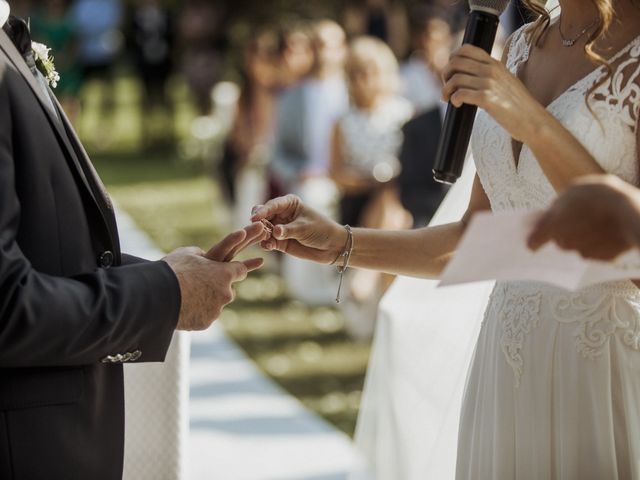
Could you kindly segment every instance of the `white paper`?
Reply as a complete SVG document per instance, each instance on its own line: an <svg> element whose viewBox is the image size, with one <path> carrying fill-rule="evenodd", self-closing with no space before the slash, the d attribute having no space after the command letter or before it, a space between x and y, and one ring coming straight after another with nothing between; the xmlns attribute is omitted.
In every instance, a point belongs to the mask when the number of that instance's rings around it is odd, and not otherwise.
<svg viewBox="0 0 640 480"><path fill-rule="evenodd" d="M439 285L443 286L488 280L511 281L541 281L572 291L603 282L640 278L640 253L636 250L627 252L612 262L585 260L576 252L562 250L551 241L536 252L531 251L527 245L527 238L541 212L521 212L515 211L496 213L482 212L474 216L461 241L457 252L444 271Z"/></svg>

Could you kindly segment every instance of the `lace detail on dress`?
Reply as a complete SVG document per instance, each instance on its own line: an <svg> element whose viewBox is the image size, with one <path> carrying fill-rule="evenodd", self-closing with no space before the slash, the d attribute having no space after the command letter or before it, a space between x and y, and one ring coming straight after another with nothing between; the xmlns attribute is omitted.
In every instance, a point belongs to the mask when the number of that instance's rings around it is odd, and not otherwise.
<svg viewBox="0 0 640 480"><path fill-rule="evenodd" d="M558 322L565 324L577 324L574 333L576 349L586 358L593 359L601 355L605 346L613 335L619 335L625 345L640 352L640 326L639 309L640 305L635 301L614 295L589 295L590 292L563 295L556 298L551 305L552 312Z"/></svg>
<svg viewBox="0 0 640 480"><path fill-rule="evenodd" d="M499 344L505 359L514 372L516 385L520 385L525 361L523 346L531 332L543 321L551 321L574 327L575 348L583 357L592 359L601 355L613 335L620 340L620 344L640 352L640 292L629 282L606 284L571 294L562 290L525 282L498 284L488 307L486 322L496 322ZM596 87L590 101L595 117L585 102L587 91L607 72L603 66L595 68L557 97L547 108L587 149L606 172L615 174L632 184L638 184L640 179L637 159L636 136L637 122L640 117L640 36L610 59L612 76ZM479 110L472 137L472 149L478 175L494 211L543 209L552 202L556 193L530 149L524 144L517 166L514 160L510 135L484 111ZM513 75L530 54L529 39L525 25L513 35L507 58L507 66ZM542 310L550 309L544 320L539 320Z"/></svg>
<svg viewBox="0 0 640 480"><path fill-rule="evenodd" d="M615 174L631 184L640 184L636 147L636 125L640 116L640 37L637 37L610 59L613 74L595 89L590 99L591 112L585 101L586 93L606 72L605 67L598 67L577 81L554 100L547 108L587 149L606 172ZM517 165L513 156L510 135L484 111L479 110L471 142L473 154L479 177L494 211L521 209L541 209L547 207L556 196L556 192L547 179L537 160L526 144L522 148ZM507 57L507 68L515 75L520 65L528 60L530 53L529 37L526 25L513 34Z"/></svg>
<svg viewBox="0 0 640 480"><path fill-rule="evenodd" d="M526 29L531 24L525 24L513 33L507 56L506 66L509 71L515 74L517 71L520 65L528 60L530 53L530 44L527 39L527 34Z"/></svg>
<svg viewBox="0 0 640 480"><path fill-rule="evenodd" d="M501 333L500 344L506 360L514 372L517 387L519 386L524 364L522 352L525 336L531 332L538 324L540 305L542 296L540 292L529 294L502 285L500 294L501 300L499 310L499 317Z"/></svg>
<svg viewBox="0 0 640 480"><path fill-rule="evenodd" d="M611 77L604 82L593 95L593 101L598 107L598 111L604 110L617 116L619 121L630 128L635 133L638 122L640 106L640 86L638 82L640 75L640 37L638 37L610 61L614 70ZM605 73L597 77L596 81L602 78ZM629 54L620 59L627 52Z"/></svg>

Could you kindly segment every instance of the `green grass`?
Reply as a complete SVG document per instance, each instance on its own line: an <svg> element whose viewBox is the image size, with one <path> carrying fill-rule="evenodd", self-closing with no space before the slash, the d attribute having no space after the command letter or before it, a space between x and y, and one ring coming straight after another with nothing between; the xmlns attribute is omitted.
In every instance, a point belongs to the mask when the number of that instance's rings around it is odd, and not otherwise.
<svg viewBox="0 0 640 480"><path fill-rule="evenodd" d="M269 262L264 272L254 274L237 287L237 301L226 309L220 321L226 330L266 374L312 409L349 435L354 431L370 346L352 341L345 333L343 317L333 308L311 308L288 298L283 280L276 274L277 260L274 255L268 255ZM109 154L94 155L94 161L112 196L150 236L161 249L168 251L182 245L194 245L206 249L229 232L229 213L214 181L184 164L171 155L146 155L139 153L121 155ZM252 254L264 254L256 250Z"/></svg>

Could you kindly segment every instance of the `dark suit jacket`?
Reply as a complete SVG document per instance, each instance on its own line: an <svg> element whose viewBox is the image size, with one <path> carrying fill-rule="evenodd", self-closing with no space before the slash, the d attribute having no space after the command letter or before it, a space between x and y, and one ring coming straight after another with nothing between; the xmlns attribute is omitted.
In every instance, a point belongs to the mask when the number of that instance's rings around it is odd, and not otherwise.
<svg viewBox="0 0 640 480"><path fill-rule="evenodd" d="M437 209L446 193L447 188L434 180L432 172L437 152L442 125L442 119L440 109L436 108L420 114L405 124L403 128L404 139L400 155L402 169L399 177L400 195L403 206L412 213L418 226L425 226Z"/></svg>
<svg viewBox="0 0 640 480"><path fill-rule="evenodd" d="M121 255L115 218L110 202L77 137L61 110L56 114L46 104L45 96L7 35L0 28L0 479L114 480L122 477L124 428L123 361L163 361L179 316L180 292L175 275L165 262L149 262Z"/></svg>

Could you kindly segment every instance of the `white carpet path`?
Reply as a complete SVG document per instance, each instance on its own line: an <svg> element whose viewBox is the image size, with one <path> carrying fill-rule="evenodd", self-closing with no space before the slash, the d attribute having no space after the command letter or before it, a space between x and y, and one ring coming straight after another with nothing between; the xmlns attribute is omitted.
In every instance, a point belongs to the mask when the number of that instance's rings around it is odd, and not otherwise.
<svg viewBox="0 0 640 480"><path fill-rule="evenodd" d="M343 480L355 473L361 473L362 463L349 438L309 410L262 374L246 355L224 332L220 327L214 324L210 330L191 334L189 422L190 426L186 460L189 480ZM163 255L125 212L119 211L118 218L122 247L125 252L148 259L158 259Z"/></svg>

